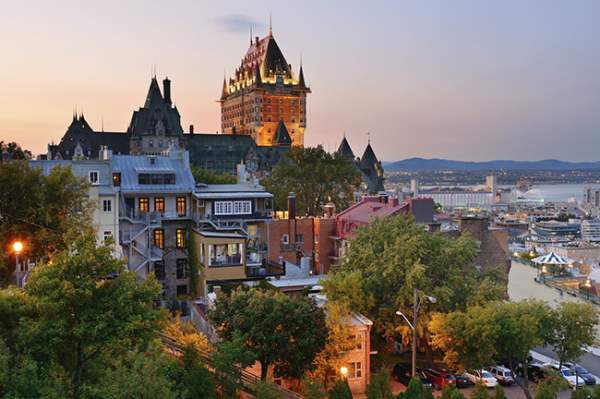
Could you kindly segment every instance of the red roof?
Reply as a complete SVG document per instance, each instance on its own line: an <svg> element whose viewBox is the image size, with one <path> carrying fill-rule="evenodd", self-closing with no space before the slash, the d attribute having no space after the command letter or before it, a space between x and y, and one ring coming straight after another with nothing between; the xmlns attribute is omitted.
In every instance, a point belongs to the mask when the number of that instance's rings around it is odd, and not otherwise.
<svg viewBox="0 0 600 399"><path fill-rule="evenodd" d="M337 235L342 238L351 235L354 231L356 227L370 223L375 218L385 217L396 214L409 212L409 203L399 203L397 199L378 196L368 196L340 213L336 217L337 230Z"/></svg>

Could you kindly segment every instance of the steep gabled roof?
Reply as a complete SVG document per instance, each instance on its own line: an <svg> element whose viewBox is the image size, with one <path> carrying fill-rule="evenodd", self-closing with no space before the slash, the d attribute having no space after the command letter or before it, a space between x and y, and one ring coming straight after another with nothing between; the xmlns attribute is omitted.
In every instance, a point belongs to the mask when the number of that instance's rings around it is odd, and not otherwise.
<svg viewBox="0 0 600 399"><path fill-rule="evenodd" d="M299 75L299 84L300 88L306 88L305 80L303 72L303 68L304 67L300 66Z"/></svg>
<svg viewBox="0 0 600 399"><path fill-rule="evenodd" d="M273 144L277 146L291 146L292 142L292 141L287 129L283 120L280 120L276 131L274 143Z"/></svg>
<svg viewBox="0 0 600 399"><path fill-rule="evenodd" d="M355 156L345 136L344 135L343 139L338 148L337 153L344 157L349 159L354 160Z"/></svg>
<svg viewBox="0 0 600 399"><path fill-rule="evenodd" d="M156 77L153 77L150 85L144 106L144 108L149 108L154 105L155 106L163 102L163 98Z"/></svg>

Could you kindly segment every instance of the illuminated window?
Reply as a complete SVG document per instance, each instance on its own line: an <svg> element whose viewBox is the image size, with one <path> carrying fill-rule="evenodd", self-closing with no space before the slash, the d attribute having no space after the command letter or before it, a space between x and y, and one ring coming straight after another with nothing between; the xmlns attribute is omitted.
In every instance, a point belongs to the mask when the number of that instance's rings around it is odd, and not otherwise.
<svg viewBox="0 0 600 399"><path fill-rule="evenodd" d="M115 186L117 187L121 185L121 173L119 172L115 172L112 174L113 182L113 186Z"/></svg>
<svg viewBox="0 0 600 399"><path fill-rule="evenodd" d="M164 230L162 229L155 229L153 232L153 242L154 246L155 246L162 249L164 248Z"/></svg>
<svg viewBox="0 0 600 399"><path fill-rule="evenodd" d="M176 198L176 202L177 214L180 216L185 216L186 214L186 198L184 197L178 197Z"/></svg>
<svg viewBox="0 0 600 399"><path fill-rule="evenodd" d="M347 379L354 379L361 378L362 376L362 367L361 362L350 362L347 367L348 371Z"/></svg>
<svg viewBox="0 0 600 399"><path fill-rule="evenodd" d="M149 199L146 197L143 197L139 198L139 209L140 213L144 213L149 212Z"/></svg>
<svg viewBox="0 0 600 399"><path fill-rule="evenodd" d="M176 231L176 247L179 248L185 248L186 234L186 230L181 228L177 228Z"/></svg>
<svg viewBox="0 0 600 399"><path fill-rule="evenodd" d="M163 213L165 208L165 202L163 197L155 197L154 200L154 210L157 212Z"/></svg>

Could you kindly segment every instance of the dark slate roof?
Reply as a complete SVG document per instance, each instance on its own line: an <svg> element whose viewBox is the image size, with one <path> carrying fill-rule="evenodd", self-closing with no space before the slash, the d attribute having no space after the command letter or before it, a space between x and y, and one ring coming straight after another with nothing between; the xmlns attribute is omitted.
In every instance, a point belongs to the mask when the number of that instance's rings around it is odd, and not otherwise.
<svg viewBox="0 0 600 399"><path fill-rule="evenodd" d="M355 156L345 136L344 135L343 139L338 148L337 153L344 157L349 159L354 160Z"/></svg>
<svg viewBox="0 0 600 399"><path fill-rule="evenodd" d="M283 120L280 120L277 128L275 136L274 145L279 146L291 146L292 142L292 141L287 129Z"/></svg>
<svg viewBox="0 0 600 399"><path fill-rule="evenodd" d="M378 162L378 160L369 142L362 156L360 161L362 170L363 169L375 169L375 166Z"/></svg>
<svg viewBox="0 0 600 399"><path fill-rule="evenodd" d="M300 66L299 75L299 86L302 88L306 88L305 80L303 72L303 68L304 67Z"/></svg>
<svg viewBox="0 0 600 399"><path fill-rule="evenodd" d="M171 106L170 102L164 99L162 95L156 78L152 78L144 106L133 112L132 118L127 132L133 136L138 137L144 135L153 135L180 136L183 132L180 120L180 115L176 107Z"/></svg>
<svg viewBox="0 0 600 399"><path fill-rule="evenodd" d="M88 158L97 158L101 146L106 146L116 154L129 154L129 137L126 133L116 132L95 132L87 122L82 114L81 116L75 116L59 144L55 145L49 145L48 149L54 159L58 157L65 160L72 159L77 149L81 149L81 156Z"/></svg>
<svg viewBox="0 0 600 399"><path fill-rule="evenodd" d="M189 152L190 164L221 173L235 173L237 165L243 162L247 164L249 169L254 167L258 171L262 171L269 172L277 163L289 149L289 147L267 147L257 146L251 136L245 135L203 134L186 134L187 146Z"/></svg>

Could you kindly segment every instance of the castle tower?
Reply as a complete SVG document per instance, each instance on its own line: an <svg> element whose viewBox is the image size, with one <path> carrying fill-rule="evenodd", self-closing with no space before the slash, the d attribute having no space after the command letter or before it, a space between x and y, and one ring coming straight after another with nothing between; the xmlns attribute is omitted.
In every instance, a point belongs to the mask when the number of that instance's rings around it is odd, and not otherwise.
<svg viewBox="0 0 600 399"><path fill-rule="evenodd" d="M306 85L301 64L298 74L294 74L273 36L270 27L268 35L260 40L258 36L251 40L250 46L233 76L224 81L220 100L221 106L221 129L224 134L250 135L259 146L276 146L279 123L283 122L294 146L303 146L306 123L306 95L312 91Z"/></svg>

